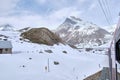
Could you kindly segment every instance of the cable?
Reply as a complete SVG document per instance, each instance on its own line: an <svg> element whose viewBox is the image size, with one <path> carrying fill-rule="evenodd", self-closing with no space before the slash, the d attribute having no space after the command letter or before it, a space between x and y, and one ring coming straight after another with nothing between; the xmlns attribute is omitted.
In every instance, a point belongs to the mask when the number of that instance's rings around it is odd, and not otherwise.
<svg viewBox="0 0 120 80"><path fill-rule="evenodd" d="M101 1L99 0L98 1L103 12L105 17L108 24L110 25L110 23L106 13L104 9Z"/></svg>
<svg viewBox="0 0 120 80"><path fill-rule="evenodd" d="M106 6L106 10L108 14L109 18L109 19L111 22L112 24L113 20L112 15L110 9L110 7L107 0L104 0L103 4L104 2L104 6Z"/></svg>
<svg viewBox="0 0 120 80"><path fill-rule="evenodd" d="M109 17L109 13L108 8L106 4L106 2L105 2L102 0L101 0L101 4L102 3L104 7L104 11L106 11L107 19ZM110 19L108 19L109 21L110 23Z"/></svg>

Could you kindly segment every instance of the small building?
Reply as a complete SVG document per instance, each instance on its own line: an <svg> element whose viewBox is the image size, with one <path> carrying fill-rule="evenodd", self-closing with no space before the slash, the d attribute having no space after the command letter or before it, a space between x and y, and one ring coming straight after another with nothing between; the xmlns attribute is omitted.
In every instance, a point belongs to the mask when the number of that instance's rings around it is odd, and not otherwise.
<svg viewBox="0 0 120 80"><path fill-rule="evenodd" d="M0 54L8 54L12 53L12 45L10 41L0 41Z"/></svg>

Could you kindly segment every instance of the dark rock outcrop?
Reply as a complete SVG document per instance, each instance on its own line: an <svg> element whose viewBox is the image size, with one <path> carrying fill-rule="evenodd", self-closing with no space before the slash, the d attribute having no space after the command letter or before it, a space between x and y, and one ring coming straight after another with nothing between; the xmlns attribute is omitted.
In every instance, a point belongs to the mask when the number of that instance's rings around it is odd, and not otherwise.
<svg viewBox="0 0 120 80"><path fill-rule="evenodd" d="M60 37L58 36L46 28L33 28L27 31L22 33L21 36L25 39L27 39L34 43L44 44L48 45L52 45L60 43L62 43L64 42L60 39L62 38L58 38Z"/></svg>

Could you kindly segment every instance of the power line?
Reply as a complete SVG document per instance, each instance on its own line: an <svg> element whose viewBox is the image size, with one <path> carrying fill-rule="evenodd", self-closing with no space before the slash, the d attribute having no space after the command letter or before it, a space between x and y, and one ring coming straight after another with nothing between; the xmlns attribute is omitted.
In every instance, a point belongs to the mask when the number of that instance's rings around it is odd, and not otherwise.
<svg viewBox="0 0 120 80"><path fill-rule="evenodd" d="M106 13L100 0L98 0L99 3L104 15L105 15L106 20L109 25L110 25L109 19L107 18L107 14Z"/></svg>
<svg viewBox="0 0 120 80"><path fill-rule="evenodd" d="M106 0L102 1L104 0L98 0L100 6L102 10L108 24L109 24L110 26L113 21L111 14L110 9L108 5L108 2Z"/></svg>
<svg viewBox="0 0 120 80"><path fill-rule="evenodd" d="M105 1L106 9L108 12L108 14L110 18L111 22L113 22L112 13L111 15L110 7L108 3L108 0L103 0Z"/></svg>

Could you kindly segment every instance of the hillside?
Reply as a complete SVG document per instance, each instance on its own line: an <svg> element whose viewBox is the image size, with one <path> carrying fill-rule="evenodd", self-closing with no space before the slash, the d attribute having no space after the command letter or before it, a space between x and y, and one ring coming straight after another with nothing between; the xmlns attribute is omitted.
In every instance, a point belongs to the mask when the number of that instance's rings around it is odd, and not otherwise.
<svg viewBox="0 0 120 80"><path fill-rule="evenodd" d="M34 43L23 41L25 40L21 40L21 36L20 38L21 33L16 31L0 31L0 34L6 36L7 40L11 41L13 46L13 54L0 54L0 62L1 66L0 67L0 71L1 75L0 76L0 80L39 80L37 79L44 80L78 80L82 80L88 76L102 69L103 66L107 67L108 65L107 59L107 55L102 54L102 52L95 52L95 54L88 54L94 52L87 52L83 50L80 52L77 50L72 48L67 45L60 44L58 45L54 44L53 46L49 46L41 44ZM49 63L49 73L48 70L48 61ZM88 64L93 63L90 65ZM2 37L2 36L0 37L1 39ZM100 65L101 67L98 66ZM3 38L5 38L4 36Z"/></svg>
<svg viewBox="0 0 120 80"><path fill-rule="evenodd" d="M98 26L90 22L83 21L83 20L72 16L68 18L66 18L66 20L56 29L56 33L60 35L61 38L69 44L74 45L78 47L84 47L82 46L86 47L90 47L99 46L109 43L110 40L112 36L109 32L102 28L101 28Z"/></svg>
<svg viewBox="0 0 120 80"><path fill-rule="evenodd" d="M42 44L51 45L61 43L63 43L62 39L61 39L55 34L46 28L33 28L27 31L22 33L21 36L25 39L27 39L31 41L32 42Z"/></svg>

